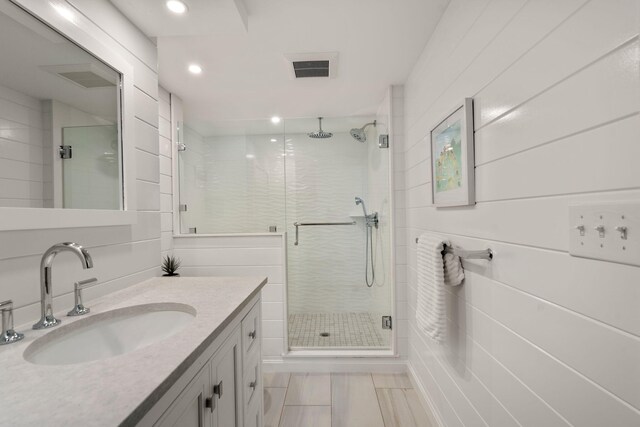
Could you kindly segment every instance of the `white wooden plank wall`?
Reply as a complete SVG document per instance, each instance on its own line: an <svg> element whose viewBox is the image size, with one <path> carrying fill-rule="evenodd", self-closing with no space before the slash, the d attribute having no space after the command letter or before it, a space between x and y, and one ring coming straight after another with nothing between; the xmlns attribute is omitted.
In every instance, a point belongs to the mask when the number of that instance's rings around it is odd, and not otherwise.
<svg viewBox="0 0 640 427"><path fill-rule="evenodd" d="M134 68L135 100L135 134L137 177L135 183L128 183L137 186L138 221L134 226L128 226L0 232L0 299L13 299L16 306L16 321L18 325L32 322L39 317L39 264L42 253L52 244L64 241L75 241L87 247L92 255L95 267L91 270L81 270L79 261L69 254L61 254L56 259L53 272L54 310L66 311L73 305L73 283L78 280L95 276L102 283L86 291L86 300L112 292L148 278L158 275L161 249L160 220L160 179L158 155L158 92L156 47L108 2L99 2L87 0L72 0L68 3L76 7L84 19L89 20L86 28L92 28L91 35L124 57Z"/></svg>
<svg viewBox="0 0 640 427"><path fill-rule="evenodd" d="M396 200L404 200L407 288L409 323L409 364L444 426L638 426L640 417L640 268L568 256L568 204L580 201L640 200L640 148L638 144L640 87L639 4L636 0L481 0L473 1L453 0L405 84L405 146L397 159ZM414 239L423 231L435 231L468 249L491 247L497 254L493 262L467 261L465 285L448 293L447 304L450 335L444 346L433 344L415 324L416 258ZM467 95L475 98L477 206L469 208L436 209L432 206L429 131Z"/></svg>
<svg viewBox="0 0 640 427"><path fill-rule="evenodd" d="M283 247L283 234L261 236L201 236L175 238L173 253L182 260L181 275L186 276L245 276L268 277L268 283L262 291L263 360L280 359L284 350L284 313L286 265Z"/></svg>
<svg viewBox="0 0 640 427"><path fill-rule="evenodd" d="M171 98L169 92L159 86L159 143L155 149L159 149L159 167L160 189L161 235L161 248L163 256L170 253L173 246L173 197L172 174L172 163L173 145L171 139Z"/></svg>
<svg viewBox="0 0 640 427"><path fill-rule="evenodd" d="M44 157L43 136L44 117L41 103L36 99L7 87L0 86L0 207L44 207L44 189L43 185L45 164L50 171L51 160Z"/></svg>

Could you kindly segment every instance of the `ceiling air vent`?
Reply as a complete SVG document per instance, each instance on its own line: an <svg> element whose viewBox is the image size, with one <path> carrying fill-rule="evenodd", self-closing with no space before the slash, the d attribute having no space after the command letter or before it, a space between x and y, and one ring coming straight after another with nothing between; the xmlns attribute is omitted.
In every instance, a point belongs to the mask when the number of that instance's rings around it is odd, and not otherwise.
<svg viewBox="0 0 640 427"><path fill-rule="evenodd" d="M296 78L315 77L329 77L329 68L330 60L318 60L316 61L295 61L292 63L293 65L295 76Z"/></svg>
<svg viewBox="0 0 640 427"><path fill-rule="evenodd" d="M76 71L74 72L63 72L57 73L61 76L85 88L110 87L115 85L115 84L90 71Z"/></svg>
<svg viewBox="0 0 640 427"><path fill-rule="evenodd" d="M119 83L119 74L105 65L95 62L91 63L71 64L45 66L41 66L41 68L62 78L69 82L86 89L113 87Z"/></svg>
<svg viewBox="0 0 640 427"><path fill-rule="evenodd" d="M290 72L290 78L294 79L315 77L316 78L335 78L337 73L337 66L338 52L326 52L324 53L309 53L289 54L285 55Z"/></svg>

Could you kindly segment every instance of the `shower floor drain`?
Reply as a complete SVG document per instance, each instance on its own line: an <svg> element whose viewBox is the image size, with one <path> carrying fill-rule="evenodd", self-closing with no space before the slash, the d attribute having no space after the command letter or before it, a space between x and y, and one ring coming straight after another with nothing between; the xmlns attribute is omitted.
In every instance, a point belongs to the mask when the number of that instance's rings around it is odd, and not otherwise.
<svg viewBox="0 0 640 427"><path fill-rule="evenodd" d="M330 333L326 332L321 332L319 335L322 337L329 337L330 335Z"/></svg>

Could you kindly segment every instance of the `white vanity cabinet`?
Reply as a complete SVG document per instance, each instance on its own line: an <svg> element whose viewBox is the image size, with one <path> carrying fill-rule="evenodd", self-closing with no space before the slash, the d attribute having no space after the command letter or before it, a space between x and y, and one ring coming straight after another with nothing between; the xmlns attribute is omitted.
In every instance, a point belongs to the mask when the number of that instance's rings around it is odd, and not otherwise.
<svg viewBox="0 0 640 427"><path fill-rule="evenodd" d="M220 344L216 339L203 354L205 358L212 353L195 375L188 370L142 420L138 425L151 425L161 427L261 427L263 423L263 395L261 371L261 361L260 300L258 296L249 305L249 309L240 313L227 327L231 332L223 335L224 342ZM169 402L170 394L177 394L176 398Z"/></svg>

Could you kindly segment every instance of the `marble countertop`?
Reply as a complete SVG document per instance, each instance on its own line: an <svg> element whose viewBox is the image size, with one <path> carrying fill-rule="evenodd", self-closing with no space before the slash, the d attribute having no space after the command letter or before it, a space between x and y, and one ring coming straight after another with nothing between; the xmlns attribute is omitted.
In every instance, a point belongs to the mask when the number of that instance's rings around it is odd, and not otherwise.
<svg viewBox="0 0 640 427"><path fill-rule="evenodd" d="M0 347L0 426L6 426L100 426L133 425L144 415L220 333L226 326L266 284L266 278L250 277L157 277L86 303L92 310L88 315L72 318L65 315L66 311L55 314L63 321L62 326L40 331L16 327L17 332L25 332L25 338L20 342ZM23 353L31 343L49 332L109 310L143 304L168 302L186 304L196 309L196 317L184 330L173 336L132 352L110 358L72 365L36 365L24 360Z"/></svg>

